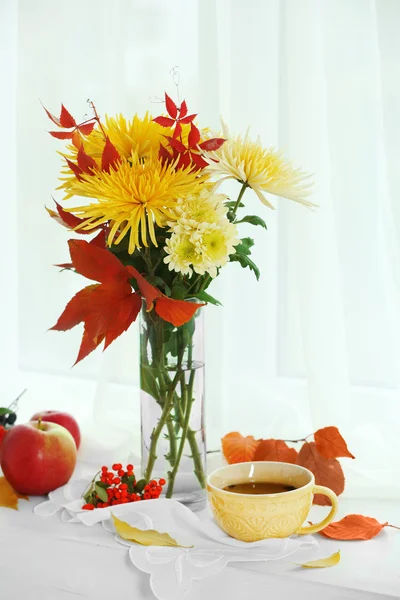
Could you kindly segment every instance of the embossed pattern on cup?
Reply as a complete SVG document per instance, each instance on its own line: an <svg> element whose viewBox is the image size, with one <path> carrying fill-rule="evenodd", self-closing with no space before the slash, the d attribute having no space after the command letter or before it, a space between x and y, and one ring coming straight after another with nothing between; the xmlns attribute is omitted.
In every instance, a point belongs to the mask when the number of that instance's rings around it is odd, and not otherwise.
<svg viewBox="0 0 400 600"><path fill-rule="evenodd" d="M209 503L215 519L220 527L231 536L242 541L251 542L269 538L285 538L296 533L307 533L300 528L306 519L312 503L315 484L313 473L299 466L285 463L267 462L255 463L241 463L220 468L209 475L207 482L207 490ZM222 489L234 483L242 483L250 481L267 481L277 483L283 483L294 486L295 490L276 494L266 495L238 494ZM324 526L331 520L336 512L336 505L334 505L329 516L324 522ZM336 499L331 498L334 504Z"/></svg>

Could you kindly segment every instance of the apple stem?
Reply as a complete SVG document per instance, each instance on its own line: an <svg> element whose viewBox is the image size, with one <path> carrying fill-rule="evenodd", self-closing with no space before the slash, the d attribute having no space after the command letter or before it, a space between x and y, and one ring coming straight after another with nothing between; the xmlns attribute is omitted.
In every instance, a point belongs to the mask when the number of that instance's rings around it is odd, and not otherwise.
<svg viewBox="0 0 400 600"><path fill-rule="evenodd" d="M41 417L38 417L38 426L37 426L39 430L44 430L44 427L42 425L42 421Z"/></svg>

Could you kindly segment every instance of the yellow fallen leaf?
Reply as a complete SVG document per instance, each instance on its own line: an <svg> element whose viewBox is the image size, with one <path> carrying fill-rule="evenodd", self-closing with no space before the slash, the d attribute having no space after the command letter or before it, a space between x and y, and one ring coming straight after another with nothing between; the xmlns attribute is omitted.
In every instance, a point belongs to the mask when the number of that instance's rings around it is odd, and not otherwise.
<svg viewBox="0 0 400 600"><path fill-rule="evenodd" d="M135 543L146 546L157 546L180 547L186 547L180 545L168 533L161 533L155 530L141 530L131 526L127 523L120 520L114 515L112 515L115 528L118 534L122 538Z"/></svg>
<svg viewBox="0 0 400 600"><path fill-rule="evenodd" d="M18 499L22 499L29 500L27 496L19 494L15 491L4 477L0 477L0 507L5 507L13 509L18 511Z"/></svg>
<svg viewBox="0 0 400 600"><path fill-rule="evenodd" d="M337 565L340 561L340 551L339 551L326 558L319 559L314 561L310 561L306 563L302 564L297 565L306 568L322 568L331 567Z"/></svg>

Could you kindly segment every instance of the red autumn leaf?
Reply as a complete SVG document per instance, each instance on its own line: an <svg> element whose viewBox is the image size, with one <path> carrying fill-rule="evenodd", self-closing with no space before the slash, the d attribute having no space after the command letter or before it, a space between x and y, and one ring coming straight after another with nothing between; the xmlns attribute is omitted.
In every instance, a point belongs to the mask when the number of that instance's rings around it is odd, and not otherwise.
<svg viewBox="0 0 400 600"><path fill-rule="evenodd" d="M174 130L173 134L173 138L175 139L179 137L181 135L182 131L182 127L180 123L178 121L177 123Z"/></svg>
<svg viewBox="0 0 400 600"><path fill-rule="evenodd" d="M154 118L153 121L160 125L164 127L170 127L174 125L175 121L176 120L167 117L161 116Z"/></svg>
<svg viewBox="0 0 400 600"><path fill-rule="evenodd" d="M96 236L91 240L90 240L89 244L105 249L106 247L106 232L104 228L102 228ZM79 231L80 234L85 233L85 234L89 234L93 233L93 230L89 231Z"/></svg>
<svg viewBox="0 0 400 600"><path fill-rule="evenodd" d="M53 123L60 127L62 127L60 120L60 119L51 113L42 105L46 113Z"/></svg>
<svg viewBox="0 0 400 600"><path fill-rule="evenodd" d="M161 145L160 144L159 153L159 157L160 161L164 164L164 162L169 162L173 158L169 152L168 152L167 148Z"/></svg>
<svg viewBox="0 0 400 600"><path fill-rule="evenodd" d="M188 322L199 308L206 305L169 298L163 295L156 300L155 309L156 313L164 320L171 323L176 327L179 327Z"/></svg>
<svg viewBox="0 0 400 600"><path fill-rule="evenodd" d="M191 127L188 138L188 143L190 148L195 148L199 142L200 140L200 132L198 128L192 123L191 122Z"/></svg>
<svg viewBox="0 0 400 600"><path fill-rule="evenodd" d="M314 433L314 438L318 452L325 458L329 458L348 457L354 459L354 455L348 450L347 445L340 433L337 427L330 426L320 429Z"/></svg>
<svg viewBox="0 0 400 600"><path fill-rule="evenodd" d="M127 266L126 269L130 277L135 279L142 295L145 299L148 312L153 309L154 305L154 301L162 296L162 292L148 282L135 268L131 266Z"/></svg>
<svg viewBox="0 0 400 600"><path fill-rule="evenodd" d="M202 150L209 151L214 151L219 149L223 144L226 140L222 138L211 138L199 144L199 146Z"/></svg>
<svg viewBox="0 0 400 600"><path fill-rule="evenodd" d="M165 100L166 108L168 113L172 119L176 119L178 111L177 107L173 100L165 93Z"/></svg>
<svg viewBox="0 0 400 600"><path fill-rule="evenodd" d="M51 330L66 331L74 327L78 324L84 321L89 311L94 290L99 287L96 283L79 291L68 303L54 326L50 328Z"/></svg>
<svg viewBox="0 0 400 600"><path fill-rule="evenodd" d="M192 152L190 155L191 159L196 166L200 169L202 169L209 165L208 164L204 159L203 159L201 155Z"/></svg>
<svg viewBox="0 0 400 600"><path fill-rule="evenodd" d="M381 524L374 518L356 514L349 514L339 521L332 523L318 533L326 537L337 540L369 540L378 535L383 528L388 526L396 529L400 528L388 524L388 522Z"/></svg>
<svg viewBox="0 0 400 600"><path fill-rule="evenodd" d="M80 219L82 218L77 217L71 213L67 212L56 202L55 202L58 214L60 219L58 221L65 225L70 229L74 229L85 222L85 219ZM88 234L92 233L92 231L80 231L80 233Z"/></svg>
<svg viewBox="0 0 400 600"><path fill-rule="evenodd" d="M73 134L71 139L72 143L75 147L75 148L79 150L82 145L82 139L78 129L76 129Z"/></svg>
<svg viewBox="0 0 400 600"><path fill-rule="evenodd" d="M179 117L180 119L186 116L188 111L186 102L187 101L183 100L180 106L179 113Z"/></svg>
<svg viewBox="0 0 400 600"><path fill-rule="evenodd" d="M105 337L105 334L102 334L95 336L90 332L86 326L85 326L81 344L77 358L73 366L74 366L82 360L97 348L103 341Z"/></svg>
<svg viewBox="0 0 400 600"><path fill-rule="evenodd" d="M65 157L67 164L70 169L75 175L78 180L78 181L82 181L82 179L81 175L83 174L83 170L76 164L71 161L67 158Z"/></svg>
<svg viewBox="0 0 400 600"><path fill-rule="evenodd" d="M185 169L191 165L191 158L189 153L188 152L184 152L186 153L181 154L177 165L177 168L181 168Z"/></svg>
<svg viewBox="0 0 400 600"><path fill-rule="evenodd" d="M340 495L344 490L345 480L341 465L338 460L325 458L318 451L315 442L305 442L298 455L297 464L308 469L314 474L316 484L328 487L336 493L336 495ZM314 503L321 505L330 505L331 503L327 497L317 493L314 498Z"/></svg>
<svg viewBox="0 0 400 600"><path fill-rule="evenodd" d="M171 147L180 153L183 153L187 151L187 149L182 142L170 136L165 136L169 143Z"/></svg>
<svg viewBox="0 0 400 600"><path fill-rule="evenodd" d="M188 124L192 122L195 118L198 115L196 114L190 114L192 115L185 116L185 117L180 119L179 122L182 124Z"/></svg>
<svg viewBox="0 0 400 600"><path fill-rule="evenodd" d="M298 453L294 448L291 448L282 440L269 439L260 441L254 456L254 461L275 461L296 464Z"/></svg>
<svg viewBox="0 0 400 600"><path fill-rule="evenodd" d="M221 441L223 454L228 463L230 464L253 461L258 446L261 440L255 440L253 436L244 437L238 432L231 432L223 437Z"/></svg>
<svg viewBox="0 0 400 600"><path fill-rule="evenodd" d="M60 131L49 131L50 135L58 139L66 140L67 139L72 139L74 132Z"/></svg>
<svg viewBox="0 0 400 600"><path fill-rule="evenodd" d="M65 128L69 128L76 127L77 124L75 120L65 107L62 104L61 108L60 121L61 126Z"/></svg>
<svg viewBox="0 0 400 600"><path fill-rule="evenodd" d="M83 145L81 145L78 152L77 157L78 166L82 169L82 171L91 175L93 174L93 170L97 168L97 164L95 160L84 151Z"/></svg>
<svg viewBox="0 0 400 600"><path fill-rule="evenodd" d="M103 283L128 280L129 272L114 254L107 250L91 244L84 240L69 240L68 244L71 258L73 264L78 273L89 279Z"/></svg>
<svg viewBox="0 0 400 600"><path fill-rule="evenodd" d="M110 167L115 167L118 162L121 158L119 153L108 137L106 137L106 140L102 155L102 160L101 164L102 166L102 170L108 173L110 172Z"/></svg>
<svg viewBox="0 0 400 600"><path fill-rule="evenodd" d="M94 121L90 123L85 123L81 125L78 126L80 133L86 136L90 135L94 128L96 123Z"/></svg>
<svg viewBox="0 0 400 600"><path fill-rule="evenodd" d="M118 337L129 328L131 324L135 321L142 307L142 299L140 293L134 293L123 298L116 308L116 312L113 314L113 318L106 332L104 350Z"/></svg>

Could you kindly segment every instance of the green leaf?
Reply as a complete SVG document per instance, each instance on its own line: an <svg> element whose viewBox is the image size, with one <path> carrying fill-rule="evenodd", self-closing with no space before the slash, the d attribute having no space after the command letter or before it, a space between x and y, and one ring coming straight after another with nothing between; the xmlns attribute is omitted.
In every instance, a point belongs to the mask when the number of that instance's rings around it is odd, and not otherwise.
<svg viewBox="0 0 400 600"><path fill-rule="evenodd" d="M137 481L135 488L135 492L139 494L142 492L146 484L146 480L144 479L140 479L142 480Z"/></svg>
<svg viewBox="0 0 400 600"><path fill-rule="evenodd" d="M173 299L184 300L186 296L186 288L184 284L180 282L181 283L175 283L172 285L171 292L171 296Z"/></svg>
<svg viewBox="0 0 400 600"><path fill-rule="evenodd" d="M230 202L226 202L225 205L226 206L230 209L234 209L234 208L236 205L236 201L228 201ZM239 207L244 207L244 205L241 201L238 206Z"/></svg>
<svg viewBox="0 0 400 600"><path fill-rule="evenodd" d="M0 415L12 414L16 414L8 408L0 408Z"/></svg>
<svg viewBox="0 0 400 600"><path fill-rule="evenodd" d="M258 281L260 277L260 272L258 268L252 260L248 256L244 254L240 254L236 253L237 254L230 255L230 261L233 262L239 262L243 268L249 267L254 273Z"/></svg>
<svg viewBox="0 0 400 600"><path fill-rule="evenodd" d="M254 225L259 225L266 229L267 229L267 226L264 220L258 216L254 215L249 215L247 216L246 216L240 220L235 222L235 224L244 223L248 223Z"/></svg>
<svg viewBox="0 0 400 600"><path fill-rule="evenodd" d="M161 277L155 275L153 276L147 276L146 278L147 280L150 284L159 288L163 288L166 294L169 296L171 295L171 289L165 282Z"/></svg>
<svg viewBox="0 0 400 600"><path fill-rule="evenodd" d="M99 497L102 502L108 502L108 496L104 488L99 486L97 482L95 485L95 491Z"/></svg>
<svg viewBox="0 0 400 600"><path fill-rule="evenodd" d="M201 301L206 302L212 304L216 306L222 306L221 302L206 292L205 291L201 291L196 294L195 293L195 297Z"/></svg>
<svg viewBox="0 0 400 600"><path fill-rule="evenodd" d="M250 249L255 243L253 239L248 237L240 239L240 244L235 247L236 253L236 254L247 255L247 256L251 254L251 250Z"/></svg>
<svg viewBox="0 0 400 600"><path fill-rule="evenodd" d="M141 389L157 400L159 396L159 392L156 379L154 374L154 370L142 364L140 371L140 377Z"/></svg>
<svg viewBox="0 0 400 600"><path fill-rule="evenodd" d="M106 489L110 487L110 484L106 483L107 482L97 481L96 484L97 485L104 489Z"/></svg>

